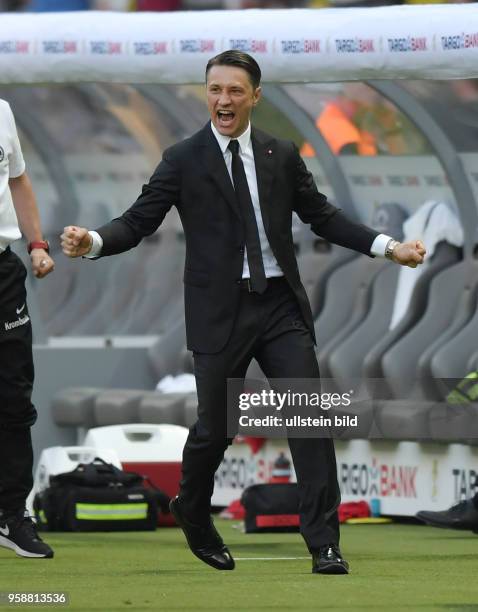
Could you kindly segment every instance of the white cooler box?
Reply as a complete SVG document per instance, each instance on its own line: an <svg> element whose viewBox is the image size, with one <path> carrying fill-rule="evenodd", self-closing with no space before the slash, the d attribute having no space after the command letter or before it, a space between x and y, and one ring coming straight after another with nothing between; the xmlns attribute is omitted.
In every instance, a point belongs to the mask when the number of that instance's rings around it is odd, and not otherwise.
<svg viewBox="0 0 478 612"><path fill-rule="evenodd" d="M125 424L93 428L88 431L84 441L85 445L96 448L108 447L114 449L125 471L134 471L149 478L153 484L165 492L168 496L173 497L178 493L181 474L182 451L188 435L188 429L177 425L161 424ZM158 525L174 525L175 521L171 515L165 515L160 513Z"/></svg>
<svg viewBox="0 0 478 612"><path fill-rule="evenodd" d="M35 473L33 489L28 497L26 504L29 513L33 516L33 500L36 494L42 491L48 487L50 483L50 476L72 471L81 463L90 463L97 457L98 457L122 470L122 466L117 453L111 448L88 446L75 446L63 447L59 446L46 448L41 453Z"/></svg>

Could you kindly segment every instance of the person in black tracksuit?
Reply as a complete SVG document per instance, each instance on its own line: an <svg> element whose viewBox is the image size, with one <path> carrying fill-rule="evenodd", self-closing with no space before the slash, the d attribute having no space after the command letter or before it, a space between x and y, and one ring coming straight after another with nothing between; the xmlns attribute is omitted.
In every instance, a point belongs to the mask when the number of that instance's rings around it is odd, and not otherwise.
<svg viewBox="0 0 478 612"><path fill-rule="evenodd" d="M11 250L10 245L21 237L21 229L27 240L33 274L41 279L53 270L54 264L48 252L48 243L42 239L38 210L30 181L27 175L13 115L9 105L6 101L0 99L0 546L14 550L19 556L34 558L53 558L53 550L38 537L35 526L25 509L26 499L32 487L33 452L30 428L35 423L37 414L31 400L34 372L32 352L32 329L26 301L25 282L27 271L19 257Z"/></svg>

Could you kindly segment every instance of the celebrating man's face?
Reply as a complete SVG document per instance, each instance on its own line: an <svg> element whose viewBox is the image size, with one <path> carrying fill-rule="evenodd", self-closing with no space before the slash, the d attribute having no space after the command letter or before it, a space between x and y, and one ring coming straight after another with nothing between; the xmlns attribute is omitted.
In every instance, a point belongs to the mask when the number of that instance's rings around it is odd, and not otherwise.
<svg viewBox="0 0 478 612"><path fill-rule="evenodd" d="M260 87L254 88L247 72L239 67L220 65L214 65L208 72L206 85L207 91L207 103L212 122L218 131L223 135L235 138L241 135L247 128L253 107L258 103L261 93Z"/></svg>

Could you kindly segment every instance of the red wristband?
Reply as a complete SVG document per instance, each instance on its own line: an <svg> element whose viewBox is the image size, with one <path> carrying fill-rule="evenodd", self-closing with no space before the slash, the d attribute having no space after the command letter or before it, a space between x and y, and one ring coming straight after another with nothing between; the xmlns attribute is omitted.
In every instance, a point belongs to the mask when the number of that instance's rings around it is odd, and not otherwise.
<svg viewBox="0 0 478 612"><path fill-rule="evenodd" d="M33 241L29 243L27 249L29 255L33 249L42 249L49 253L49 242L45 240L41 240L43 241Z"/></svg>

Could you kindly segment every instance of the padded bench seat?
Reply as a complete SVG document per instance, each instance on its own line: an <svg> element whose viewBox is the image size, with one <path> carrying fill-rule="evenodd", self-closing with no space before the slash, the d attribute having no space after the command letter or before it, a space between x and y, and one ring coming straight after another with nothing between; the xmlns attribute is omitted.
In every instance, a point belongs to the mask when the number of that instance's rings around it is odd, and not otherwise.
<svg viewBox="0 0 478 612"><path fill-rule="evenodd" d="M103 390L99 388L89 387L80 387L76 388L66 388L56 393L52 401L52 414L54 422L59 426L82 427L88 428L93 427L97 424L94 412L95 399Z"/></svg>
<svg viewBox="0 0 478 612"><path fill-rule="evenodd" d="M166 393L152 392L143 395L138 408L139 422L143 423L160 424L171 424L184 426L185 422L185 404L188 394L184 393Z"/></svg>
<svg viewBox="0 0 478 612"><path fill-rule="evenodd" d="M95 399L94 406L94 413L97 426L103 426L137 422L139 418L138 410L140 402L145 392L142 390L120 389L108 389L99 393Z"/></svg>

